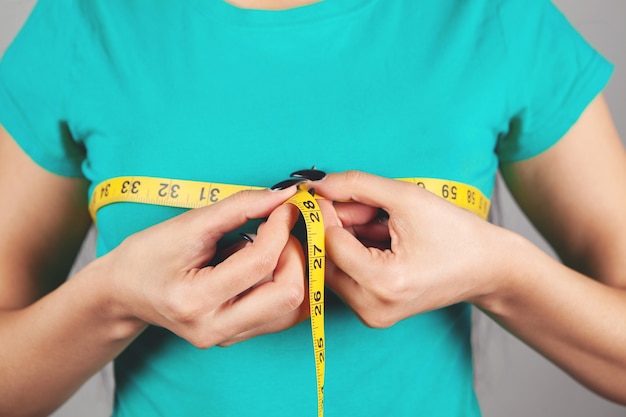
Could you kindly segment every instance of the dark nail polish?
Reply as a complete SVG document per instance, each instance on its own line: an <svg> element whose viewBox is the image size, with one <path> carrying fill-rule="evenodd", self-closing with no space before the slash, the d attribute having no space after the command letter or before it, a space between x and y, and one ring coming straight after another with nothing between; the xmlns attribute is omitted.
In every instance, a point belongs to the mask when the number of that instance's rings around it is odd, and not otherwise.
<svg viewBox="0 0 626 417"><path fill-rule="evenodd" d="M313 169L307 169L305 170L301 170L294 172L289 176L297 178L303 178L307 180L313 181L317 181L323 179L327 175L324 171Z"/></svg>
<svg viewBox="0 0 626 417"><path fill-rule="evenodd" d="M239 234L243 239L243 240L247 241L251 243L255 242L254 241L254 239L249 235L245 233L241 233Z"/></svg>
<svg viewBox="0 0 626 417"><path fill-rule="evenodd" d="M291 179L285 180L278 183L269 188L272 190L275 191L283 190L295 185L302 183L305 180L297 178L293 178Z"/></svg>

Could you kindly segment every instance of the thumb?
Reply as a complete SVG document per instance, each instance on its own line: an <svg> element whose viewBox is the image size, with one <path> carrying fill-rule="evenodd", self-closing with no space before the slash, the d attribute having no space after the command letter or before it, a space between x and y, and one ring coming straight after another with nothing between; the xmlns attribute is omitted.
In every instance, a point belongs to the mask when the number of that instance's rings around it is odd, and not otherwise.
<svg viewBox="0 0 626 417"><path fill-rule="evenodd" d="M225 234L240 227L250 220L267 217L270 213L294 194L296 190L295 186L281 191L261 190L253 190L241 191L210 206L201 208L188 212L189 217L184 225L190 233L197 232L209 235L212 240L217 241Z"/></svg>
<svg viewBox="0 0 626 417"><path fill-rule="evenodd" d="M308 183L309 187L315 188L317 194L334 201L347 202L357 202L375 208L381 208L389 213L401 211L407 205L404 201L407 195L416 192L417 187L415 185L358 171L346 171L346 172L330 174L321 180Z"/></svg>
<svg viewBox="0 0 626 417"><path fill-rule="evenodd" d="M367 248L354 236L347 230L339 226L331 226L326 229L326 251L327 255L337 267L343 271L357 282L362 283L369 280L378 275L384 264L385 253L375 248Z"/></svg>

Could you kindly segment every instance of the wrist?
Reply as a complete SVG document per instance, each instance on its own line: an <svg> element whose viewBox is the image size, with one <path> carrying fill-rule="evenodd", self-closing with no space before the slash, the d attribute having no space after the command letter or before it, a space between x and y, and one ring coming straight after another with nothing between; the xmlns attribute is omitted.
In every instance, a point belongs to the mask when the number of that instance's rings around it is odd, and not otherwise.
<svg viewBox="0 0 626 417"><path fill-rule="evenodd" d="M112 341L119 341L133 338L143 331L147 325L145 322L133 316L123 301L123 291L116 282L112 269L108 264L108 257L106 256L94 260L78 273L74 278L84 289L85 293L81 292L86 300L90 300L90 306L98 322L103 324L102 329L106 333L106 337Z"/></svg>
<svg viewBox="0 0 626 417"><path fill-rule="evenodd" d="M535 261L537 248L525 238L513 232L499 228L500 232L498 237L495 241L487 267L489 272L485 276L485 282L480 293L470 301L475 306L488 313L495 316L505 315L512 302L522 297L529 280L533 275L530 269Z"/></svg>

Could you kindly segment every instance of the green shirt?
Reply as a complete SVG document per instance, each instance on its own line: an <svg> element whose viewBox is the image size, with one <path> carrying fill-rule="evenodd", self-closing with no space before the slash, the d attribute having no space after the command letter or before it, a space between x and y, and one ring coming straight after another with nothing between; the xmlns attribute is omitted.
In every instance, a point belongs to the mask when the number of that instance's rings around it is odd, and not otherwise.
<svg viewBox="0 0 626 417"><path fill-rule="evenodd" d="M389 177L435 177L470 183L490 196L499 163L529 158L549 148L567 131L608 80L612 67L581 38L548 0L444 0L429 2L410 0L330 0L286 11L242 10L217 0L41 0L0 65L0 121L35 162L60 175L83 176L94 184L120 175L143 175L250 185L270 186L296 170L314 166L329 172L354 168ZM115 416L316 416L315 378L309 325L307 321L289 330L253 339L231 347L199 350L163 329L150 328L117 359ZM327 416L479 416L473 385L469 306L459 305L409 318L388 329L370 329L363 325L348 307L328 293L326 307L326 368L325 403ZM98 215L98 254L107 253L129 235L179 213L180 209L121 203L103 208Z"/></svg>

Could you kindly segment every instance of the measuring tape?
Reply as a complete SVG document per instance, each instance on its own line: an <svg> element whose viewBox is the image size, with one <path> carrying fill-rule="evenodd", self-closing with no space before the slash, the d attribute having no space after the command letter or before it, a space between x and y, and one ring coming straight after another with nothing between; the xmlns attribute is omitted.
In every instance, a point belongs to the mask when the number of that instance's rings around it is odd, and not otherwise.
<svg viewBox="0 0 626 417"><path fill-rule="evenodd" d="M97 210L106 205L121 202L141 203L146 204L184 208L198 208L213 204L243 190L258 190L264 187L247 186L186 180L140 176L125 176L110 179L102 182L94 188L89 207L90 213L95 222ZM453 203L458 206L470 210L486 220L489 211L490 201L482 192L475 187L460 182L433 178L398 178L397 180L414 184L423 188Z"/></svg>
<svg viewBox="0 0 626 417"><path fill-rule="evenodd" d="M94 188L89 206L90 213L95 222L97 210L107 205L120 202L148 204L192 209L207 206L218 202L242 190L263 189L258 187L141 176L124 176L110 179L99 184ZM295 205L299 210L305 222L307 237L309 297L312 335L316 374L318 411L318 417L323 417L325 369L324 298L324 284L325 252L323 219L316 198L304 190L300 190L285 203ZM460 182L429 178L399 178L398 180L411 183L426 189L441 197L486 219L489 211L490 202L481 191L474 187Z"/></svg>

